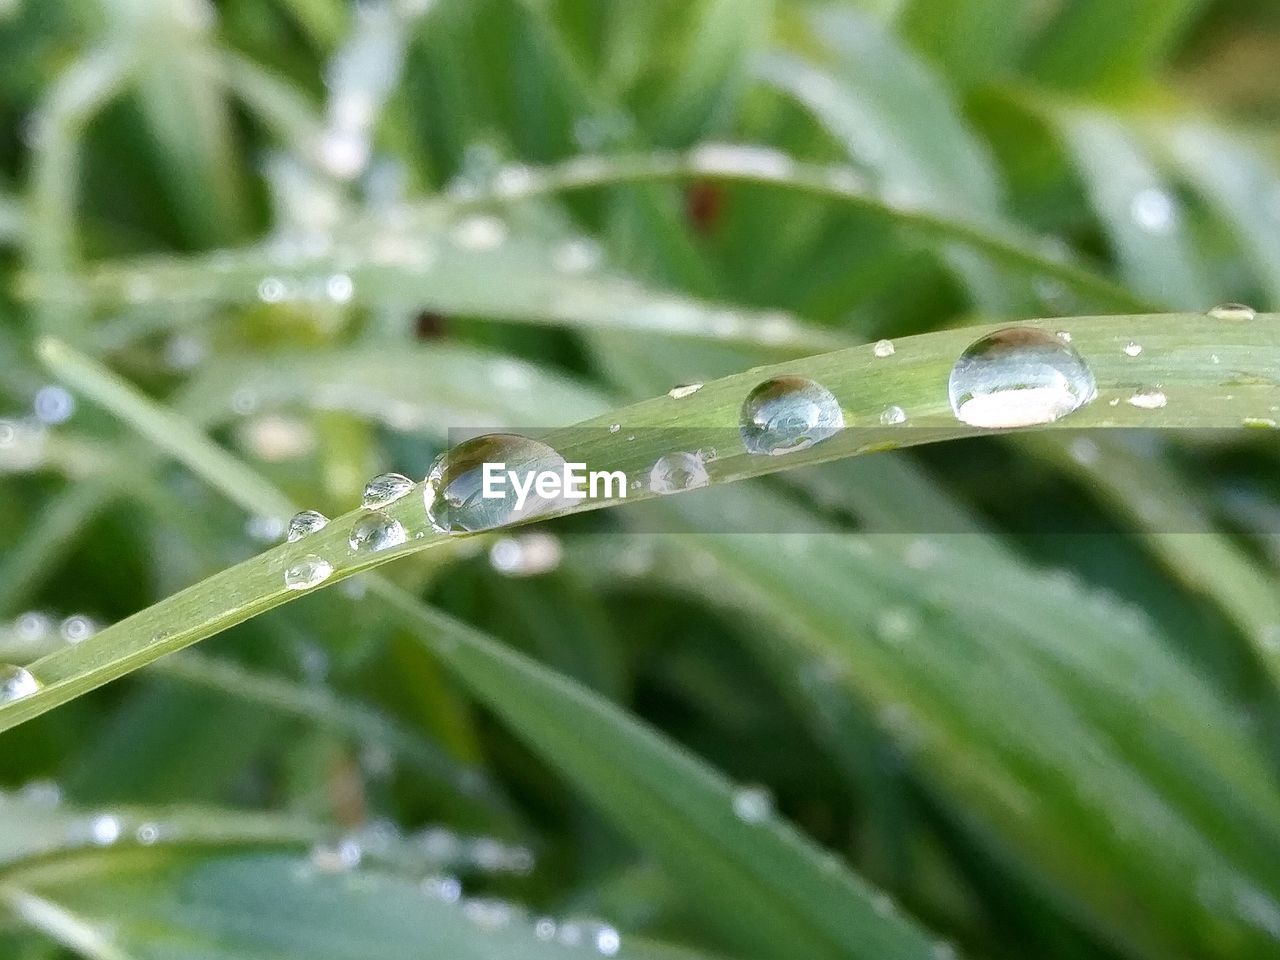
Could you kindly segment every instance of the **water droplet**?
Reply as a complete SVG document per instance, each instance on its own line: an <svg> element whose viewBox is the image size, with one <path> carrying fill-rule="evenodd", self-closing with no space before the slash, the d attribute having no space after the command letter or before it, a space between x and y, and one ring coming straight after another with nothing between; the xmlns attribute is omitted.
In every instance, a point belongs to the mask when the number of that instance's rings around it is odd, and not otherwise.
<svg viewBox="0 0 1280 960"><path fill-rule="evenodd" d="M1138 357L1143 351L1143 347L1139 344L1135 342L1129 342L1123 349L1125 354L1130 357Z"/></svg>
<svg viewBox="0 0 1280 960"><path fill-rule="evenodd" d="M1256 316L1256 311L1248 305L1240 303L1226 303L1215 306L1208 311L1208 316L1219 320L1240 322L1253 320Z"/></svg>
<svg viewBox="0 0 1280 960"><path fill-rule="evenodd" d="M507 225L500 219L491 215L473 215L459 222L453 229L452 238L459 247L476 252L484 252L494 250L502 245L507 235Z"/></svg>
<svg viewBox="0 0 1280 960"><path fill-rule="evenodd" d="M1058 339L1064 343L1071 344L1073 339L1072 335L1069 331L1061 330L1055 334Z"/></svg>
<svg viewBox="0 0 1280 960"><path fill-rule="evenodd" d="M39 389L35 395L33 403L33 411L37 419L48 425L56 425L67 421L75 412L75 399L64 387L56 385L48 385Z"/></svg>
<svg viewBox="0 0 1280 960"><path fill-rule="evenodd" d="M267 277L260 282L258 288L258 298L265 303L279 303L286 297L287 291L285 283L277 277Z"/></svg>
<svg viewBox="0 0 1280 960"><path fill-rule="evenodd" d="M891 340L885 339L881 339L875 343L873 350L874 354L877 358L886 358L894 355L896 349L894 344Z"/></svg>
<svg viewBox="0 0 1280 960"><path fill-rule="evenodd" d="M158 841L160 837L160 830L157 824L147 822L139 825L135 833L136 838L139 844L146 846L152 845Z"/></svg>
<svg viewBox="0 0 1280 960"><path fill-rule="evenodd" d="M23 667L11 665L0 665L0 706L23 699L36 693L41 688L41 684L31 672Z"/></svg>
<svg viewBox="0 0 1280 960"><path fill-rule="evenodd" d="M407 539L406 531L399 521L380 511L376 511L359 518L351 529L348 542L351 549L357 552L379 552L399 546L405 543Z"/></svg>
<svg viewBox="0 0 1280 960"><path fill-rule="evenodd" d="M1176 203L1170 194L1160 189L1149 188L1141 191L1134 196L1130 206L1130 214L1135 223L1146 232L1160 234L1167 233L1175 226L1177 215Z"/></svg>
<svg viewBox="0 0 1280 960"><path fill-rule="evenodd" d="M81 642L94 634L97 628L94 622L87 616L77 614L67 617L61 624L60 633L64 641L70 644L76 644Z"/></svg>
<svg viewBox="0 0 1280 960"><path fill-rule="evenodd" d="M550 918L543 917L537 920L534 926L534 931L536 938L547 943L555 939L557 928L555 921Z"/></svg>
<svg viewBox="0 0 1280 960"><path fill-rule="evenodd" d="M378 509L405 497L412 489L414 484L410 478L398 473L383 473L369 480L365 487L360 507L367 509Z"/></svg>
<svg viewBox="0 0 1280 960"><path fill-rule="evenodd" d="M287 542L291 543L296 542L309 535L322 529L328 524L329 520L326 516L316 510L303 510L293 516L290 520L288 525Z"/></svg>
<svg viewBox="0 0 1280 960"><path fill-rule="evenodd" d="M751 391L744 402L740 416L740 433L747 452L752 454L781 455L803 450L828 439L844 427L843 414L839 403L831 392L818 383L801 377L785 376L765 381Z"/></svg>
<svg viewBox="0 0 1280 960"><path fill-rule="evenodd" d="M1142 409L1157 409L1164 408L1167 404L1167 398L1163 391L1154 387L1143 387L1133 394L1126 400L1130 405Z"/></svg>
<svg viewBox="0 0 1280 960"><path fill-rule="evenodd" d="M654 493L661 495L673 494L707 486L711 482L704 462L696 453L678 452L660 457L651 468L648 480L648 488Z"/></svg>
<svg viewBox="0 0 1280 960"><path fill-rule="evenodd" d="M615 434L619 432L621 428L621 424L615 423L609 426L609 434Z"/></svg>
<svg viewBox="0 0 1280 960"><path fill-rule="evenodd" d="M287 589L295 591L307 590L315 587L326 580L333 572L332 566L326 559L313 555L306 555L287 567L284 573L284 582Z"/></svg>
<svg viewBox="0 0 1280 960"><path fill-rule="evenodd" d="M949 382L950 402L956 417L964 423L986 428L1014 428L1054 422L1090 402L1096 395L1096 383L1093 373L1072 346L1043 331L1028 326L1001 330L981 338L966 349L953 368Z"/></svg>
<svg viewBox="0 0 1280 960"><path fill-rule="evenodd" d="M886 408L880 415L880 424L888 426L902 424L907 420L907 415L905 411L901 406L893 405Z"/></svg>
<svg viewBox="0 0 1280 960"><path fill-rule="evenodd" d="M732 803L734 815L739 819L745 822L755 824L763 822L771 816L773 811L773 803L771 795L766 788L758 786L749 786L738 789L733 796Z"/></svg>
<svg viewBox="0 0 1280 960"><path fill-rule="evenodd" d="M332 275L327 279L325 287L328 298L335 303L344 304L350 301L354 294L354 284L352 278L346 274L340 273Z"/></svg>
<svg viewBox="0 0 1280 960"><path fill-rule="evenodd" d="M90 834L93 843L99 846L109 846L115 843L120 837L123 829L121 821L115 816L108 814L102 814L93 818L89 826Z"/></svg>
<svg viewBox="0 0 1280 960"><path fill-rule="evenodd" d="M594 240L583 237L566 241L557 248L553 255L553 267L559 272L567 274L580 274L592 271L599 267L604 257L600 247Z"/></svg>
<svg viewBox="0 0 1280 960"><path fill-rule="evenodd" d="M504 537L494 542L489 552L490 564L494 570L511 577L528 577L547 573L559 568L562 556L562 549L559 539L553 535L542 533L531 533L514 537Z"/></svg>
<svg viewBox="0 0 1280 960"><path fill-rule="evenodd" d="M605 956L616 956L621 947L621 939L617 930L608 926L604 926L596 931L594 941L597 952Z"/></svg>
<svg viewBox="0 0 1280 960"><path fill-rule="evenodd" d="M474 532L528 519L555 508L560 502L560 495L551 496L536 490L539 475L564 472L565 462L557 452L545 444L524 436L498 433L486 435L462 442L436 459L426 479L423 494L427 515L434 527L441 532ZM487 485L492 496L485 496Z"/></svg>
<svg viewBox="0 0 1280 960"><path fill-rule="evenodd" d="M668 391L668 396L673 399L682 399L692 395L697 392L702 388L703 384L699 383L677 385Z"/></svg>

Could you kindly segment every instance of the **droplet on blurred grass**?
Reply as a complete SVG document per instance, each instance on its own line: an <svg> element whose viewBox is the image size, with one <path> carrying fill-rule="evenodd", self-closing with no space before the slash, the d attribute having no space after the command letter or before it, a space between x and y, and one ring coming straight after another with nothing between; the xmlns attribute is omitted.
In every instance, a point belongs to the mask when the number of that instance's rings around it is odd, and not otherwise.
<svg viewBox="0 0 1280 960"><path fill-rule="evenodd" d="M329 521L326 516L316 510L303 510L293 516L290 520L288 525L287 542L293 543L325 527Z"/></svg>

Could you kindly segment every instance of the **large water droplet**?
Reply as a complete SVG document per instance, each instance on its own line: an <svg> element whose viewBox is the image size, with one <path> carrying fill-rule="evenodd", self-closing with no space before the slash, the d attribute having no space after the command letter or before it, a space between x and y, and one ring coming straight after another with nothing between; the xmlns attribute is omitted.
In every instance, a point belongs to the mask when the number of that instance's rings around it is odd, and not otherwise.
<svg viewBox="0 0 1280 960"><path fill-rule="evenodd" d="M562 501L559 494L540 493L537 488L538 476L556 474L563 476L565 461L556 451L544 443L515 434L490 434L462 442L440 456L432 466L422 490L428 519L440 532L475 532L529 519L555 508ZM489 479L488 491L492 496L486 496L486 473Z"/></svg>
<svg viewBox="0 0 1280 960"><path fill-rule="evenodd" d="M964 352L953 368L949 382L950 402L956 417L964 423L986 428L1014 428L1054 422L1093 400L1097 391L1094 375L1075 349L1049 333L1030 327L1018 327L998 331L977 340Z"/></svg>
<svg viewBox="0 0 1280 960"><path fill-rule="evenodd" d="M400 522L383 512L376 511L359 518L352 527L349 537L349 545L355 552L378 552L396 547L406 542L408 535Z"/></svg>
<svg viewBox="0 0 1280 960"><path fill-rule="evenodd" d="M1256 316L1256 311L1250 306L1240 303L1225 303L1216 306L1209 310L1208 315L1215 319L1240 322L1253 320Z"/></svg>
<svg viewBox="0 0 1280 960"><path fill-rule="evenodd" d="M332 566L326 559L313 555L307 555L296 561L286 568L284 575L284 582L287 589L295 591L307 590L315 587L326 580L333 572Z"/></svg>
<svg viewBox="0 0 1280 960"><path fill-rule="evenodd" d="M304 510L294 515L289 522L288 527L287 542L291 543L296 542L309 535L325 527L329 521L326 516L316 510Z"/></svg>
<svg viewBox="0 0 1280 960"><path fill-rule="evenodd" d="M787 376L769 380L755 387L747 397L741 410L740 431L745 448L750 454L781 455L802 450L828 439L844 427L843 415L839 403L831 392L816 382L801 377Z"/></svg>
<svg viewBox="0 0 1280 960"><path fill-rule="evenodd" d="M11 665L0 665L0 706L23 699L36 693L41 688L41 684L31 672L23 667Z"/></svg>
<svg viewBox="0 0 1280 960"><path fill-rule="evenodd" d="M413 488L413 480L399 473L383 473L369 480L365 487L360 507L367 509L381 508L406 496Z"/></svg>
<svg viewBox="0 0 1280 960"><path fill-rule="evenodd" d="M704 460L696 453L678 452L660 457L651 469L649 476L649 488L654 494L667 495L708 486L710 481Z"/></svg>

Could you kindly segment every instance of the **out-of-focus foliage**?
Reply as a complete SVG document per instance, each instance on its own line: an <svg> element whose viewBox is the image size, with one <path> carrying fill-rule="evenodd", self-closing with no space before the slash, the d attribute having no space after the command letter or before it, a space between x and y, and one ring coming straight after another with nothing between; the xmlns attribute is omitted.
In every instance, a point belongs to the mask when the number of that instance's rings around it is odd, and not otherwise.
<svg viewBox="0 0 1280 960"><path fill-rule="evenodd" d="M0 661L69 682L100 669L127 677L0 734L0 956L36 960L460 958L1023 958L1094 960L1280 957L1280 789L1276 748L1280 648L1279 321L1191 317L1227 300L1280 309L1280 12L1265 0L365 0L0 0ZM627 507L432 547L284 606L258 588L277 553L230 571L97 644L93 633L278 543L290 502L343 515L384 469L421 478L453 430L608 425L629 402L782 360L820 371L843 346L899 338L862 359L881 379L914 418L930 373L968 333L900 339L985 322L1165 310L1166 318L1079 322L1081 349L1114 353L1098 371L1117 422L1161 426L1158 434L980 438L809 466L673 499L660 514ZM688 398L636 404L598 447L624 449L631 426L704 425L738 403L734 378ZM1181 430L1258 401L1247 430ZM156 654L233 623L197 653ZM861 410L857 384L840 382L846 410Z"/></svg>

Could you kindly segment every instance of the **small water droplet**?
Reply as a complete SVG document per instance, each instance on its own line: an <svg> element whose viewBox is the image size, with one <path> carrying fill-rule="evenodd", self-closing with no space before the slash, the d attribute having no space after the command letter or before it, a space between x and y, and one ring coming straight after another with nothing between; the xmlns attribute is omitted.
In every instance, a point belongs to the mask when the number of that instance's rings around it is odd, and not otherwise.
<svg viewBox="0 0 1280 960"><path fill-rule="evenodd" d="M408 537L402 523L382 511L374 511L358 519L352 527L348 540L350 548L357 552L379 552L399 546L405 543Z"/></svg>
<svg viewBox="0 0 1280 960"><path fill-rule="evenodd" d="M661 495L668 495L708 486L710 480L704 461L695 453L677 452L662 456L655 463L649 472L648 487L651 492Z"/></svg>
<svg viewBox="0 0 1280 960"><path fill-rule="evenodd" d="M278 303L285 299L287 292L286 284L280 279L275 277L267 277L260 282L258 288L258 297L262 302L270 304Z"/></svg>
<svg viewBox="0 0 1280 960"><path fill-rule="evenodd" d="M288 525L287 542L294 543L309 535L322 529L328 524L329 520L326 516L316 510L303 510L293 516L290 520Z"/></svg>
<svg viewBox="0 0 1280 960"><path fill-rule="evenodd" d="M599 244L589 238L582 237L565 241L554 251L552 265L556 271L566 274L580 274L592 271L599 267L604 257Z"/></svg>
<svg viewBox="0 0 1280 960"><path fill-rule="evenodd" d="M958 420L975 426L998 429L1030 426L1054 422L1092 401L1096 395L1096 383L1093 373L1072 346L1041 330L1029 327L1016 327L995 332L979 339L966 350L953 367L949 382L950 403Z"/></svg>
<svg viewBox="0 0 1280 960"><path fill-rule="evenodd" d="M781 455L803 450L828 439L844 428L843 414L839 403L831 392L820 384L802 377L786 376L772 379L758 385L746 397L740 415L740 434L747 452L752 454Z"/></svg>
<svg viewBox="0 0 1280 960"><path fill-rule="evenodd" d="M615 434L619 432L621 428L621 424L615 423L609 426L609 434Z"/></svg>
<svg viewBox="0 0 1280 960"><path fill-rule="evenodd" d="M1123 347L1123 352L1130 357L1137 357L1143 352L1143 348L1140 344L1131 341Z"/></svg>
<svg viewBox="0 0 1280 960"><path fill-rule="evenodd" d="M412 490L414 483L410 478L398 473L383 473L369 480L365 487L360 507L367 509L377 509L388 505L406 496Z"/></svg>
<svg viewBox="0 0 1280 960"><path fill-rule="evenodd" d="M1167 404L1167 398L1163 391L1154 387L1144 387L1132 394L1127 400L1130 405L1142 409L1150 410L1164 408Z"/></svg>
<svg viewBox="0 0 1280 960"><path fill-rule="evenodd" d="M766 821L773 814L773 803L771 795L766 788L758 786L749 786L738 789L733 796L732 803L734 815L740 820L749 823L756 824Z"/></svg>
<svg viewBox="0 0 1280 960"><path fill-rule="evenodd" d="M333 572L332 565L326 560L315 555L306 555L287 567L284 573L284 582L287 589L295 591L307 590L315 587L326 580Z"/></svg>
<svg viewBox="0 0 1280 960"><path fill-rule="evenodd" d="M1073 338L1071 332L1064 330L1057 331L1056 336L1061 342L1068 344L1072 343Z"/></svg>
<svg viewBox="0 0 1280 960"><path fill-rule="evenodd" d="M673 399L682 399L692 395L697 392L702 388L703 384L699 383L677 385L668 391L668 396Z"/></svg>
<svg viewBox="0 0 1280 960"><path fill-rule="evenodd" d="M1130 206L1130 213L1133 220L1144 231L1155 234L1168 233L1175 225L1177 217L1177 207L1172 195L1162 190L1148 187L1135 195Z"/></svg>
<svg viewBox="0 0 1280 960"><path fill-rule="evenodd" d="M594 942L597 952L605 956L616 956L621 948L621 938L617 930L608 926L604 926L596 931Z"/></svg>
<svg viewBox="0 0 1280 960"><path fill-rule="evenodd" d="M561 497L541 495L536 488L537 479L544 473L563 473L565 463L562 457L548 445L524 436L498 433L486 435L462 442L439 457L433 464L423 486L426 513L433 526L440 532L471 532L488 529L536 516L555 508ZM487 485L492 496L485 496Z"/></svg>
<svg viewBox="0 0 1280 960"><path fill-rule="evenodd" d="M875 343L873 350L874 354L877 358L886 358L894 355L896 350L895 345L891 340L885 339L881 339Z"/></svg>
<svg viewBox="0 0 1280 960"><path fill-rule="evenodd" d="M77 644L91 636L96 632L96 624L87 616L78 614L67 617L61 624L60 633L64 641L70 644Z"/></svg>
<svg viewBox="0 0 1280 960"><path fill-rule="evenodd" d="M881 414L879 419L881 424L886 426L903 424L908 418L905 411L901 406L893 405L886 408Z"/></svg>
<svg viewBox="0 0 1280 960"><path fill-rule="evenodd" d="M160 836L160 830L157 824L147 822L139 825L135 833L138 843L144 846L148 846L157 842Z"/></svg>
<svg viewBox="0 0 1280 960"><path fill-rule="evenodd" d="M89 826L91 839L97 846L109 846L115 843L120 837L123 829L121 821L115 816L108 814L102 814L93 818Z"/></svg>
<svg viewBox="0 0 1280 960"><path fill-rule="evenodd" d="M465 218L456 225L452 233L452 238L459 247L476 252L484 252L494 250L503 244L507 235L507 225L500 219L491 215L475 215Z"/></svg>
<svg viewBox="0 0 1280 960"><path fill-rule="evenodd" d="M325 285L326 294L333 303L344 304L350 301L354 294L354 282L348 274L339 273L329 276Z"/></svg>
<svg viewBox="0 0 1280 960"><path fill-rule="evenodd" d="M1211 308L1208 312L1209 317L1220 320L1240 322L1253 320L1256 316L1256 312L1252 307L1242 303L1224 303Z"/></svg>
<svg viewBox="0 0 1280 960"><path fill-rule="evenodd" d="M11 703L28 697L39 691L41 684L33 674L24 667L12 665L0 665L0 705Z"/></svg>
<svg viewBox="0 0 1280 960"><path fill-rule="evenodd" d="M510 577L528 577L548 573L558 568L562 558L562 549L559 539L553 535L542 533L531 533L515 537L504 537L494 542L489 552L490 565L498 572Z"/></svg>
<svg viewBox="0 0 1280 960"><path fill-rule="evenodd" d="M33 411L36 418L47 425L55 425L63 423L71 417L75 410L75 399L64 387L56 385L47 385L37 390L33 402Z"/></svg>

